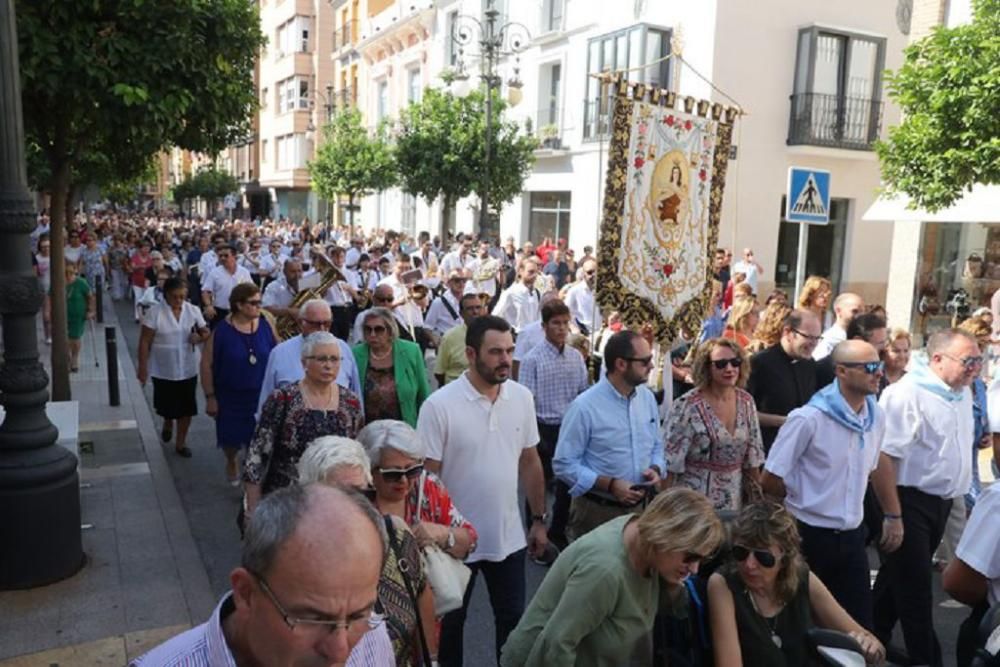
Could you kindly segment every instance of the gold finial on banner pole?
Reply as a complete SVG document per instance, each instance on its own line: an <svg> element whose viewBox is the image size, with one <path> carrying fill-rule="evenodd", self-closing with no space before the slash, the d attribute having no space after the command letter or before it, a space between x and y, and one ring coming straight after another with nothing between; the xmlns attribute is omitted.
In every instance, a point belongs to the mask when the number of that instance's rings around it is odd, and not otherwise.
<svg viewBox="0 0 1000 667"><path fill-rule="evenodd" d="M698 115L702 117L706 117L710 103L705 100L701 100L697 103Z"/></svg>
<svg viewBox="0 0 1000 667"><path fill-rule="evenodd" d="M666 100L666 106L670 108L676 108L677 93L671 91L667 93Z"/></svg>
<svg viewBox="0 0 1000 667"><path fill-rule="evenodd" d="M652 90L650 102L655 105L660 105L661 96L663 91L659 87Z"/></svg>
<svg viewBox="0 0 1000 667"><path fill-rule="evenodd" d="M711 114L712 112L712 119L718 121L721 117L723 109L722 105L718 103L712 104Z"/></svg>
<svg viewBox="0 0 1000 667"><path fill-rule="evenodd" d="M694 107L696 99L690 96L686 96L684 99L684 111L689 114L693 112Z"/></svg>

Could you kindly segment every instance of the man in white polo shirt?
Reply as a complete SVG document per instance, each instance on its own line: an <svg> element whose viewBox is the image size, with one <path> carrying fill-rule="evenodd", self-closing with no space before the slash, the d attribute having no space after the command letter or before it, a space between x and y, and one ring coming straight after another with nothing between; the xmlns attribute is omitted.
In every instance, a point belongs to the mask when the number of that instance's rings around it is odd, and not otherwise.
<svg viewBox="0 0 1000 667"><path fill-rule="evenodd" d="M965 494L971 485L972 445L974 430L972 397L969 387L984 363L975 337L953 328L932 335L927 346L928 363L915 363L902 379L886 388L879 401L886 415L886 430L878 467L871 480L884 514L882 547L888 553L875 581L874 631L883 644L889 639L897 618L900 622L911 665L941 665L941 649L934 632L931 561L934 550L940 542L953 500Z"/></svg>
<svg viewBox="0 0 1000 667"><path fill-rule="evenodd" d="M876 465L885 428L885 417L875 398L883 371L878 351L866 341L851 340L839 343L832 355L836 376L834 381L815 394L806 405L791 411L769 451L762 480L763 490L776 497L784 497L786 507L797 520L802 541L802 551L812 571L823 581L840 604L863 627L872 630L872 601L869 567L865 546L864 498L869 476Z"/></svg>
<svg viewBox="0 0 1000 667"><path fill-rule="evenodd" d="M231 245L224 245L216 251L219 264L207 274L201 285L202 292L203 312L205 317L213 327L228 315L230 308L229 299L232 288L241 283L251 283L252 279L248 270L237 264L236 249Z"/></svg>
<svg viewBox="0 0 1000 667"><path fill-rule="evenodd" d="M499 662L500 650L525 609L525 565L526 545L534 557L543 554L547 546L544 481L542 465L536 447L539 439L532 393L515 382L508 382L514 345L510 325L498 317L486 316L477 318L468 325L465 348L470 368L459 378L435 392L422 404L416 428L427 447L427 469L440 475L454 502L478 531L478 545L465 561L473 571L462 608L443 617L438 658L442 666L462 665L464 621L477 573L482 572L487 582L495 623L496 657ZM527 544L518 505L518 481L523 486L533 515Z"/></svg>

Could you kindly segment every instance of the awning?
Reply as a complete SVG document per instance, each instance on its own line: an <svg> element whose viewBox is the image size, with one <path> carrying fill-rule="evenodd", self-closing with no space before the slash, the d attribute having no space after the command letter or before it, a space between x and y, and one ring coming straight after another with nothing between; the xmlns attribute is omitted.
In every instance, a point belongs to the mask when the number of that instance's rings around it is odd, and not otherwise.
<svg viewBox="0 0 1000 667"><path fill-rule="evenodd" d="M1000 185L989 185L977 184L960 199L951 206L934 213L919 208L909 209L910 198L903 194L890 198L881 195L868 209L861 219L865 221L912 221L966 223L1000 223Z"/></svg>

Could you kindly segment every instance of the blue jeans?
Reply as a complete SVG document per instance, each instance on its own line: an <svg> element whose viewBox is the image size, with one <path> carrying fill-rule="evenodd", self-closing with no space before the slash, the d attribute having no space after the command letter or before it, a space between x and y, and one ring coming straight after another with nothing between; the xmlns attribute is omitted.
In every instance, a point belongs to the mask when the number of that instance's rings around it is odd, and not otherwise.
<svg viewBox="0 0 1000 667"><path fill-rule="evenodd" d="M498 664L502 646L519 621L524 610L526 593L525 570L526 549L520 549L499 562L481 561L468 564L472 572L462 608L446 614L442 620L439 648L439 664L443 667L461 667L463 663L464 643L464 624L477 576L481 572L485 579L494 615L496 644L496 656Z"/></svg>

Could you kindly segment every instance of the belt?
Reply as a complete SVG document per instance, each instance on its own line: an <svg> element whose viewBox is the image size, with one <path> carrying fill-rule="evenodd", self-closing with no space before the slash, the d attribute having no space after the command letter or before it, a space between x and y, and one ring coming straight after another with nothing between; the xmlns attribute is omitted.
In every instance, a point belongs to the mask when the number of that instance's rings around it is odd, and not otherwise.
<svg viewBox="0 0 1000 667"><path fill-rule="evenodd" d="M624 509L632 509L645 503L645 499L635 504L626 504L614 499L609 498L592 492L588 492L581 496L588 500L602 506Z"/></svg>

